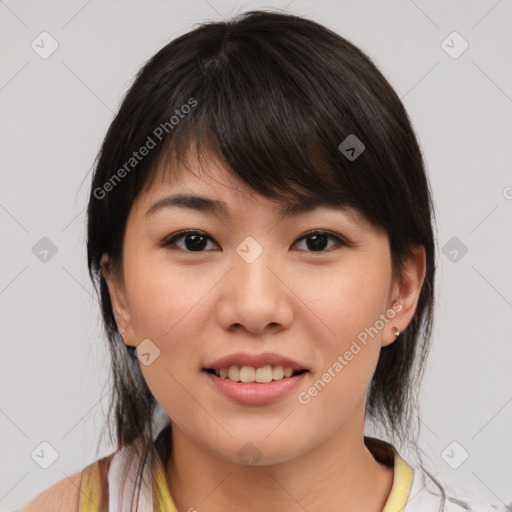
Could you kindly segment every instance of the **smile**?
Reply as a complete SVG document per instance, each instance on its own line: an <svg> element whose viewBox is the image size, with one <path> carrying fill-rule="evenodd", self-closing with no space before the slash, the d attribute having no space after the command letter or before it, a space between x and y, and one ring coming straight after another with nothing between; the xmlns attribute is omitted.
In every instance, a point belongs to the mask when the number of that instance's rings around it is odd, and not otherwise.
<svg viewBox="0 0 512 512"><path fill-rule="evenodd" d="M267 366L262 368L258 368L243 366L239 369L237 366L232 366L227 369L223 368L217 370L206 369L202 372L216 391L238 403L248 405L263 405L272 403L288 395L307 377L308 371L304 370L295 371L289 368ZM258 377L264 380L263 382L256 380Z"/></svg>
<svg viewBox="0 0 512 512"><path fill-rule="evenodd" d="M218 377L229 380L233 382L238 382L249 383L253 382L262 383L268 383L272 381L276 381L306 372L308 370L294 370L289 367L285 367L278 365L273 366L269 365L257 368L250 366L244 366L230 365L232 366L216 369L207 369L206 371L213 373Z"/></svg>

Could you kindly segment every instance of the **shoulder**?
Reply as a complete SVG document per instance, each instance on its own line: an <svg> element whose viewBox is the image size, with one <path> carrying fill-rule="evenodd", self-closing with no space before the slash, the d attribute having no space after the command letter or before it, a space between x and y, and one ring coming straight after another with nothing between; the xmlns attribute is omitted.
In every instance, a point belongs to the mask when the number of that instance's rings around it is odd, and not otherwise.
<svg viewBox="0 0 512 512"><path fill-rule="evenodd" d="M93 462L79 471L60 480L49 488L24 505L19 512L44 512L50 510L53 512L76 512L83 510L87 510L91 507L85 505L82 495L86 497L86 502L92 498L96 503L104 503L108 496L108 471L113 454L111 454Z"/></svg>
<svg viewBox="0 0 512 512"><path fill-rule="evenodd" d="M78 511L79 507L80 493L80 485L82 472L80 471L62 479L27 503L21 508L20 512L41 512L50 510L54 512L67 512Z"/></svg>

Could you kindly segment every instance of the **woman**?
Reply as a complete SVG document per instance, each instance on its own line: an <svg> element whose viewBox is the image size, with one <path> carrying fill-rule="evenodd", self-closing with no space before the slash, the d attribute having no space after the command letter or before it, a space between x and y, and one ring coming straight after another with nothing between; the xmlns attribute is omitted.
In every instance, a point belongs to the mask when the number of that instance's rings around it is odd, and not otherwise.
<svg viewBox="0 0 512 512"><path fill-rule="evenodd" d="M425 469L407 464L393 444L363 434L366 418L385 428L393 439L415 441L413 423L419 381L425 366L433 320L435 257L432 199L419 146L402 102L370 59L351 43L314 21L275 12L252 11L230 21L204 24L163 47L138 73L105 137L95 169L88 208L88 261L91 278L98 287L105 329L112 355L113 385L111 421L118 449L38 497L23 510L192 511L196 510L307 511L460 511L473 506L451 497Z"/></svg>

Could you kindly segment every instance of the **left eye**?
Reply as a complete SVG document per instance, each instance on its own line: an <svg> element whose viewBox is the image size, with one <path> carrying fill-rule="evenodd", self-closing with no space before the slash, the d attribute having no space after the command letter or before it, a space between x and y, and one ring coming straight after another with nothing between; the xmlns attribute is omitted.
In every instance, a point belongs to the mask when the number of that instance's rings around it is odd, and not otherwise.
<svg viewBox="0 0 512 512"><path fill-rule="evenodd" d="M163 247L169 247L176 246L187 252L203 252L209 241L213 241L208 235L200 231L194 230L189 230L180 232L163 241L160 245ZM325 252L329 239L334 240L334 245L349 246L350 244L340 237L329 232L316 230L303 235L296 241L294 245L298 244L305 241L308 252ZM180 241L184 241L184 245L179 244Z"/></svg>
<svg viewBox="0 0 512 512"><path fill-rule="evenodd" d="M313 252L324 252L329 239L335 240L335 245L348 246L349 244L338 236L326 231L320 231L316 230L308 233L299 238L296 243L303 241L310 241L305 245Z"/></svg>

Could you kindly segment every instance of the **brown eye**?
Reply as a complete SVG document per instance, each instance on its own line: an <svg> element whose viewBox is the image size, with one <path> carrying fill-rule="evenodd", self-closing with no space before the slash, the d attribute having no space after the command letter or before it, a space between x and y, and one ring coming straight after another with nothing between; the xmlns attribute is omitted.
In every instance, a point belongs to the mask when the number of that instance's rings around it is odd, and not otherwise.
<svg viewBox="0 0 512 512"><path fill-rule="evenodd" d="M326 249L329 243L329 239L335 241L334 245L350 246L347 242L338 236L333 234L329 232L316 230L305 234L295 243L305 240L308 252L327 252Z"/></svg>
<svg viewBox="0 0 512 512"><path fill-rule="evenodd" d="M163 241L161 245L164 247L168 247L177 246L178 248L187 252L204 252L205 247L207 246L208 240L212 240L209 236L202 232L195 230L189 230L187 231L182 231Z"/></svg>

